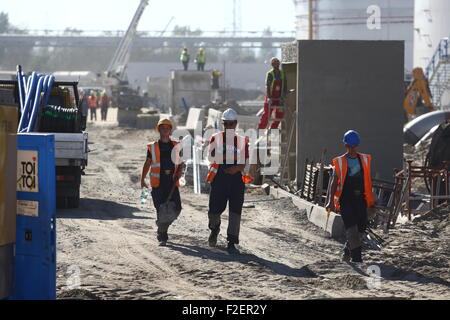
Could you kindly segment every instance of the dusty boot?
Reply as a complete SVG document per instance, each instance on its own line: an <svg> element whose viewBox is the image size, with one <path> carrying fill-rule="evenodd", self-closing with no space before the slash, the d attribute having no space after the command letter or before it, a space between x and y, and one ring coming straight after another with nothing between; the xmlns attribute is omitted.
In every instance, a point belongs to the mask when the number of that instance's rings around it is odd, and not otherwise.
<svg viewBox="0 0 450 320"><path fill-rule="evenodd" d="M236 254L236 255L240 254L240 251L236 248L234 243L230 242L228 242L227 251L230 254Z"/></svg>
<svg viewBox="0 0 450 320"><path fill-rule="evenodd" d="M352 262L359 263L363 262L362 259L361 247L359 247L352 250L351 249L351 254Z"/></svg>
<svg viewBox="0 0 450 320"><path fill-rule="evenodd" d="M215 247L217 244L217 240L219 232L219 229L214 229L216 230L211 230L210 237L209 235L208 243L210 247Z"/></svg>
<svg viewBox="0 0 450 320"><path fill-rule="evenodd" d="M217 243L218 234L220 233L221 218L220 215L214 214L209 214L208 216L209 222L208 226L211 231L208 241L209 246L211 247L215 247Z"/></svg>
<svg viewBox="0 0 450 320"><path fill-rule="evenodd" d="M167 232L158 232L157 240L159 241L159 246L166 246L167 240L168 240L168 236Z"/></svg>
<svg viewBox="0 0 450 320"><path fill-rule="evenodd" d="M351 252L349 248L348 249L348 244L347 242L344 248L344 251L342 255L341 260L344 262L350 262L351 258Z"/></svg>

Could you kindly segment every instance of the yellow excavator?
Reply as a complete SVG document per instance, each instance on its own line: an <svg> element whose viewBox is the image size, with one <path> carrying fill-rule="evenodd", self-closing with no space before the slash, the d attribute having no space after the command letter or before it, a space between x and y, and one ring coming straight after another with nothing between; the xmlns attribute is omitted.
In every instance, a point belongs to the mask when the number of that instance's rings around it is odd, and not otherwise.
<svg viewBox="0 0 450 320"><path fill-rule="evenodd" d="M408 121L412 120L416 114L416 107L421 106L425 106L430 108L429 112L434 110L432 103L432 97L431 92L429 86L428 80L425 76L422 68L418 67L413 69L413 78L405 93L406 93L405 99L403 105L404 108L408 117Z"/></svg>

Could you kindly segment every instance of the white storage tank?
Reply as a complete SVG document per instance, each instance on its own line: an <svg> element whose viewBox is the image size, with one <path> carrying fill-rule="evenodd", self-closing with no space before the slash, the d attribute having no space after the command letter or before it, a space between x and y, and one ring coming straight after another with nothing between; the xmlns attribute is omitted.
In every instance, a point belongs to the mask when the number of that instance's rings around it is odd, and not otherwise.
<svg viewBox="0 0 450 320"><path fill-rule="evenodd" d="M441 40L446 37L450 37L450 0L416 0L415 4L414 43L414 64L425 69L428 65L438 46ZM450 104L450 90L446 90L442 95L440 101L438 102L442 107L449 108Z"/></svg>
<svg viewBox="0 0 450 320"><path fill-rule="evenodd" d="M442 38L450 36L450 0L415 0L414 25L414 65L420 67L424 68L427 66L439 43Z"/></svg>
<svg viewBox="0 0 450 320"><path fill-rule="evenodd" d="M414 0L296 0L297 30L297 39L309 39L310 31L310 25L312 25L312 38L322 40L332 39L353 40L405 40L405 73L411 73L413 66L413 56ZM310 12L312 18L310 21Z"/></svg>

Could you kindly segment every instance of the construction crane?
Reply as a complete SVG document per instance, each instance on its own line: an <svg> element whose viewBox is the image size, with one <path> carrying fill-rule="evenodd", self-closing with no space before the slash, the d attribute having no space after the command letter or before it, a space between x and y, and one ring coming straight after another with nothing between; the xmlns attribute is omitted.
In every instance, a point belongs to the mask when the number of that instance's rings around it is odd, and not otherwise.
<svg viewBox="0 0 450 320"><path fill-rule="evenodd" d="M428 110L432 111L433 109L431 92L429 87L428 80L425 76L422 68L418 67L413 69L413 78L410 84L406 90L406 95L404 101L403 106L408 116L408 120L411 120L416 114L416 107L425 105L425 106L431 108Z"/></svg>
<svg viewBox="0 0 450 320"><path fill-rule="evenodd" d="M140 20L149 1L150 0L141 0L141 1L129 26L126 33L122 39L106 71L107 77L112 77L117 79L121 84L128 83L126 75L126 69L129 61L132 44L137 32L137 27Z"/></svg>
<svg viewBox="0 0 450 320"><path fill-rule="evenodd" d="M132 20L113 57L106 71L103 75L102 80L103 87L108 88L111 94L112 101L112 105L118 108L118 120L119 126L125 125L128 126L136 126L137 116L143 106L144 108L144 99L139 95L139 91L134 89L130 86L126 72L130 57L131 50L134 38L136 37L138 24L149 1L150 0L141 0Z"/></svg>

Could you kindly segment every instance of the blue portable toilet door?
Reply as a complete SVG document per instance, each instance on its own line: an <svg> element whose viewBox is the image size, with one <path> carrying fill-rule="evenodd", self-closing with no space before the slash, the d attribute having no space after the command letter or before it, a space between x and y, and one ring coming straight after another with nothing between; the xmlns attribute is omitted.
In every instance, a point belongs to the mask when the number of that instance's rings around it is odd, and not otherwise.
<svg viewBox="0 0 450 320"><path fill-rule="evenodd" d="M16 245L16 261L15 292L14 299L29 300L39 300L56 299L56 199L55 150L54 134L18 134L17 198Z"/></svg>

